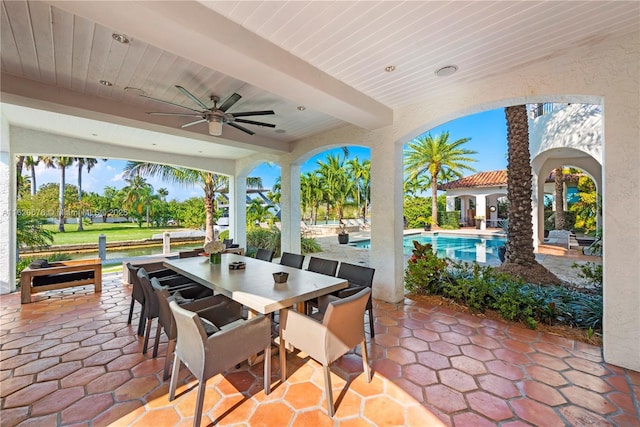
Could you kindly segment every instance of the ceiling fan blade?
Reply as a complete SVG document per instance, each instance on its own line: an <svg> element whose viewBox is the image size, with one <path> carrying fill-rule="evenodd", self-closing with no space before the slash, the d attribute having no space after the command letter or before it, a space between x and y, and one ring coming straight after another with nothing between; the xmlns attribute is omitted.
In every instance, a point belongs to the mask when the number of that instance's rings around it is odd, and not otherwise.
<svg viewBox="0 0 640 427"><path fill-rule="evenodd" d="M153 112L148 112L146 113L151 115L168 116L173 116L192 117L202 117L202 114L198 114L192 113L193 114L185 113L173 113Z"/></svg>
<svg viewBox="0 0 640 427"><path fill-rule="evenodd" d="M250 135L254 135L255 133L255 132L236 124L232 122L227 122L229 123L225 123L228 125L238 129Z"/></svg>
<svg viewBox="0 0 640 427"><path fill-rule="evenodd" d="M265 110L263 111L252 111L244 112L230 113L232 116L237 117L253 116L260 115L272 115L276 113L272 110Z"/></svg>
<svg viewBox="0 0 640 427"><path fill-rule="evenodd" d="M181 128L185 128L194 125L204 122L207 122L207 119L201 119L181 125Z"/></svg>
<svg viewBox="0 0 640 427"><path fill-rule="evenodd" d="M223 102L218 108L220 110L224 112L232 106L241 99L241 95L234 93Z"/></svg>
<svg viewBox="0 0 640 427"><path fill-rule="evenodd" d="M251 124L266 127L274 128L277 126L274 124L267 123L255 121L243 119L236 119L235 122L237 122Z"/></svg>
<svg viewBox="0 0 640 427"><path fill-rule="evenodd" d="M197 112L201 112L200 111L171 102L162 100L160 99L154 98L144 95L139 95L139 96L158 102L186 109Z"/></svg>
<svg viewBox="0 0 640 427"><path fill-rule="evenodd" d="M176 85L175 87L180 90L183 94L189 98L198 105L205 110L209 110L209 107L197 98L182 86Z"/></svg>

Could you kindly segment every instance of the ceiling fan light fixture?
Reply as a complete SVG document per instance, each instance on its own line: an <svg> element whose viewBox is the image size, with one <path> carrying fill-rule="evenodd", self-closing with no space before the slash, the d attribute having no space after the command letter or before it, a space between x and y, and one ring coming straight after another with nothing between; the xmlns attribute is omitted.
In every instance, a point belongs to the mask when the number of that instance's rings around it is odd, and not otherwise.
<svg viewBox="0 0 640 427"><path fill-rule="evenodd" d="M222 134L222 126L223 124L221 119L216 117L211 119L208 123L209 127L209 134L213 136L221 136Z"/></svg>
<svg viewBox="0 0 640 427"><path fill-rule="evenodd" d="M120 43L125 44L129 44L130 42L130 40L126 35L118 33L113 33L112 36L112 38Z"/></svg>

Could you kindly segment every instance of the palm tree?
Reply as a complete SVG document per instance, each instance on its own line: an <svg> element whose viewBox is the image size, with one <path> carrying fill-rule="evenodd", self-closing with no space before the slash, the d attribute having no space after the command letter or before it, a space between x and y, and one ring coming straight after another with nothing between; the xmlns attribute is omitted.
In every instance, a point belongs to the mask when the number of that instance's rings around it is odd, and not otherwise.
<svg viewBox="0 0 640 427"><path fill-rule="evenodd" d="M154 190L152 186L146 182L144 178L140 176L133 176L125 180L129 184L122 189L125 195L124 202L124 206L130 211L137 220L139 227L142 225L142 212L145 212L147 227L148 229L150 225L150 211L154 205L154 202L159 199L159 196L154 194Z"/></svg>
<svg viewBox="0 0 640 427"><path fill-rule="evenodd" d="M356 158L348 161L347 164L352 177L356 182L356 188L357 192L356 199L358 210L362 215L363 221L366 221L367 209L370 199L370 160L367 159L360 163L357 157Z"/></svg>
<svg viewBox="0 0 640 427"><path fill-rule="evenodd" d="M94 158L74 158L78 165L78 212L79 210L78 219L78 231L84 231L83 226L83 218L82 195L82 171L84 166L86 166L87 173L89 173L93 167L97 164L98 160ZM102 159L105 161L107 159Z"/></svg>
<svg viewBox="0 0 640 427"><path fill-rule="evenodd" d="M324 195L328 213L332 206L335 210L339 221L342 221L344 214L344 209L352 199L355 192L355 186L346 171L344 158L332 155L327 155L326 159L326 163L319 160L317 163L320 167L318 171L322 178L324 183Z"/></svg>
<svg viewBox="0 0 640 427"><path fill-rule="evenodd" d="M65 232L64 224L65 220L65 200L64 196L65 184L66 168L73 164L74 158L70 157L43 157L42 160L47 167L52 167L59 168L60 170L59 202L58 213L58 220L59 224L58 228L58 232Z"/></svg>
<svg viewBox="0 0 640 427"><path fill-rule="evenodd" d="M314 172L307 172L306 174L302 175L300 184L301 190L301 206L303 213L306 212L307 208L310 208L310 220L312 224L317 224L317 218L318 210L323 198L322 181L321 177Z"/></svg>
<svg viewBox="0 0 640 427"><path fill-rule="evenodd" d="M555 169L554 177L555 185L555 230L564 230L565 226L564 198L564 189L563 168L559 167Z"/></svg>
<svg viewBox="0 0 640 427"><path fill-rule="evenodd" d="M175 183L186 186L191 185L198 185L204 190L204 202L206 215L205 226L205 243L214 239L215 210L216 210L216 193L220 193L227 190L229 181L228 177L210 172L153 163L137 162L129 161L125 167L124 171L126 176L134 176L138 175L151 176L159 176L164 182ZM247 187L261 184L261 179L258 183L253 179L247 178Z"/></svg>
<svg viewBox="0 0 640 427"><path fill-rule="evenodd" d="M505 107L508 132L507 131L508 149L508 164L507 195L509 202L507 239L505 261L500 268L507 273L520 277L528 282L546 284L561 284L560 280L535 260L533 241L532 206L532 179L530 161L528 125L528 119L525 105Z"/></svg>
<svg viewBox="0 0 640 427"><path fill-rule="evenodd" d="M28 167L30 171L31 175L31 195L34 196L37 190L36 180L36 176L35 167L39 164L40 160L37 156L24 156L24 165Z"/></svg>
<svg viewBox="0 0 640 427"><path fill-rule="evenodd" d="M425 175L430 179L432 196L432 225L436 227L438 223L437 193L438 179L447 180L453 177L462 178L462 170L476 171L467 163L477 161L470 156L478 153L474 151L460 147L471 139L469 138L462 138L452 142L449 141L449 132L443 132L435 138L430 134L416 138L408 144L408 148L405 152L405 167L408 172L408 180L419 179L420 175Z"/></svg>

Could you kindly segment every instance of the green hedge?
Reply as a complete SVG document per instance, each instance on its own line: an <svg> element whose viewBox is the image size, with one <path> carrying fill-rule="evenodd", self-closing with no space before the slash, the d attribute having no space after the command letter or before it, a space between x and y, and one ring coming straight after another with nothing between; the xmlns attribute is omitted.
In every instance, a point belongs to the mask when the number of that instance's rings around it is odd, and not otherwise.
<svg viewBox="0 0 640 427"><path fill-rule="evenodd" d="M454 211L443 211L438 213L438 218L439 226L446 229L459 229L461 215L459 210Z"/></svg>

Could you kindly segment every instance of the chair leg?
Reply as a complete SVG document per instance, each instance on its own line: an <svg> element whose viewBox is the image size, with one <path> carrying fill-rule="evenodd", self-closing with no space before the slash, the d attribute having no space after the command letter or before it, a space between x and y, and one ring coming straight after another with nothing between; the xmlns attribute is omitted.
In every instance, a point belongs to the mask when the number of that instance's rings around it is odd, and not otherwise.
<svg viewBox="0 0 640 427"><path fill-rule="evenodd" d="M323 366L324 372L324 376L326 392L327 406L328 416L333 417L335 412L334 407L330 375L330 370L329 365Z"/></svg>
<svg viewBox="0 0 640 427"><path fill-rule="evenodd" d="M134 307L135 301L134 297L132 295L131 299L130 310L129 312L127 324L131 324L132 323L132 319Z"/></svg>
<svg viewBox="0 0 640 427"><path fill-rule="evenodd" d="M194 418L194 422L193 427L200 427L202 415L203 405L204 398L206 390L206 380L201 380L198 389L198 393L195 411Z"/></svg>
<svg viewBox="0 0 640 427"><path fill-rule="evenodd" d="M141 303L141 307L140 316L138 327L138 335L143 337L144 333L144 327L146 320L145 311L145 307L144 303Z"/></svg>
<svg viewBox="0 0 640 427"><path fill-rule="evenodd" d="M176 391L181 361L176 355L174 361L171 378L170 384L169 395L169 401L173 401L175 398L175 391Z"/></svg>
<svg viewBox="0 0 640 427"><path fill-rule="evenodd" d="M152 358L157 358L160 338L162 327L159 321L158 321L155 338L154 341L154 347L153 351Z"/></svg>
<svg viewBox="0 0 640 427"><path fill-rule="evenodd" d="M370 332L371 338L374 338L375 334L374 325L373 308L369 306L367 310L369 319L370 327Z"/></svg>
<svg viewBox="0 0 640 427"><path fill-rule="evenodd" d="M152 321L154 319L147 319L147 325L145 334L144 338L143 351L142 353L145 354L147 353L148 345Z"/></svg>
<svg viewBox="0 0 640 427"><path fill-rule="evenodd" d="M268 395L270 393L271 383L271 347L270 345L265 348L264 367L264 387L265 395Z"/></svg>
<svg viewBox="0 0 640 427"><path fill-rule="evenodd" d="M363 369L366 376L367 382L371 382L371 372L368 359L368 354L366 344L366 339L364 339L361 343L362 356L363 364Z"/></svg>
<svg viewBox="0 0 640 427"><path fill-rule="evenodd" d="M165 380L166 381L169 377L169 372L171 363L174 358L174 354L176 342L175 338L171 340L169 340L167 350L163 374L163 380Z"/></svg>
<svg viewBox="0 0 640 427"><path fill-rule="evenodd" d="M280 362L281 376L281 380L282 382L286 381L287 376L286 367L286 350L284 340L282 334L280 334L279 339L280 337L279 350Z"/></svg>

